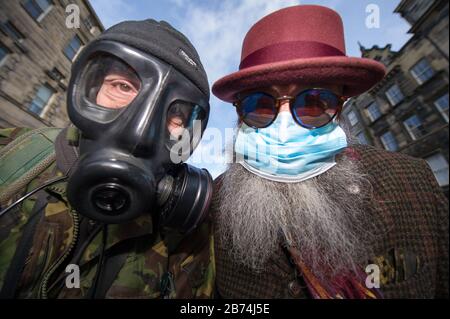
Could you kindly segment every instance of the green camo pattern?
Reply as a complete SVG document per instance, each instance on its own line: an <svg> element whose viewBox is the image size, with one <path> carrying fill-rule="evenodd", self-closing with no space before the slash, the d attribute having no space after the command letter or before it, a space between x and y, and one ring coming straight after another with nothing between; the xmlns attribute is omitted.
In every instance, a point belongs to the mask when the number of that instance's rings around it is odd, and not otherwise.
<svg viewBox="0 0 450 319"><path fill-rule="evenodd" d="M128 224L116 225L108 225L107 234L106 253L119 247L126 255L125 261L106 294L105 298L209 298L213 297L215 273L212 232L209 221L204 222L197 230L179 241L169 255L167 247L171 247L170 242L175 236L154 233L151 217L143 215ZM98 264L98 257L102 243L102 232L98 233L85 249L78 264L80 268L80 288L67 288L65 284L65 267L70 261L69 257L78 239L80 215L69 207L66 195L66 182L61 182L46 189L48 201L41 213L42 217L38 224L20 282L17 296L21 298L85 298L94 280ZM29 218L37 199L36 193L23 202L20 206L1 217L0 222L0 288L3 285L7 271L21 238L24 226ZM62 175L54 162L20 192L14 194L3 208L51 178ZM0 129L0 150L10 142L28 131L27 129ZM169 270L172 275L172 289L163 297L161 291L161 280Z"/></svg>

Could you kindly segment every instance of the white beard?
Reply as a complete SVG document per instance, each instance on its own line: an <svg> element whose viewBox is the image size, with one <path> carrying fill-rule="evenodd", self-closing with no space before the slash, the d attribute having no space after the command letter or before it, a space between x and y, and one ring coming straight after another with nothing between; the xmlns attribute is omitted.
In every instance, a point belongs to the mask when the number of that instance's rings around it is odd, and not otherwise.
<svg viewBox="0 0 450 319"><path fill-rule="evenodd" d="M266 180L251 173L238 164L232 164L224 176L217 194L216 229L217 239L235 261L256 271L263 270L267 261L280 246L280 231L286 236L299 251L303 262L319 277L333 276L343 270L350 271L354 270L356 265L366 260L370 253L368 243L371 239L371 234L375 233L369 212L364 210L364 204L371 199L372 188L368 179L359 172L356 164L344 156L342 160L330 170L318 176L299 183L282 183Z"/></svg>

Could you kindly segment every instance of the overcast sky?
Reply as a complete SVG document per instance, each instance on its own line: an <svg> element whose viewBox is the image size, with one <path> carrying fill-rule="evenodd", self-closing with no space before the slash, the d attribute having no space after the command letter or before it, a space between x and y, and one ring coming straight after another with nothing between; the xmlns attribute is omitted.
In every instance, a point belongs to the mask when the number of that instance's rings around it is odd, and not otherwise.
<svg viewBox="0 0 450 319"><path fill-rule="evenodd" d="M410 37L407 33L409 26L399 15L392 12L401 0L315 0L308 1L288 0L137 0L89 0L106 28L125 20L139 20L151 18L168 22L187 36L195 46L207 71L210 84L225 75L237 70L240 60L241 45L244 37L249 28L262 17L278 9L298 4L314 4L327 6L337 11L343 18L345 32L347 55L352 56L360 56L358 41L366 47L371 47L375 45L383 46L390 43L394 50L399 50ZM209 121L208 128L217 128L223 131L234 126L237 118L233 106L220 102L212 95L211 102L211 115ZM380 28L366 28L366 19L369 14L366 10L369 4L376 4L380 11ZM207 168L215 178L226 168L224 164L202 162L195 165ZM211 145L211 139L205 138L197 149L196 153L205 152Z"/></svg>

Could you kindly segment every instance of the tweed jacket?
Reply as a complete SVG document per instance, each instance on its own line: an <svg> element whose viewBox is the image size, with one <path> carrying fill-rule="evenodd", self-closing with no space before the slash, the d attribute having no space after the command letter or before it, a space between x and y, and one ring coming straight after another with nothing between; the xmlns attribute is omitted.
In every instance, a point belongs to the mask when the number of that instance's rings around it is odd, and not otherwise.
<svg viewBox="0 0 450 319"><path fill-rule="evenodd" d="M449 223L448 200L441 190L430 168L424 160L411 157L401 153L394 153L363 145L353 145L346 148L345 152L367 175L373 187L374 198L367 206L379 231L372 244L375 255L363 267L370 263L378 264L380 271L380 289L384 298L448 298L448 276L449 272L448 257ZM222 298L309 298L308 293L298 282L293 269L285 255L281 251L274 254L265 270L258 274L238 264L230 258L219 240L215 237L216 277L216 291ZM217 198L214 198L211 210L212 218L217 214ZM220 187L221 178L215 180L216 191ZM336 156L337 163L342 160L342 156ZM214 228L221 226L214 222Z"/></svg>

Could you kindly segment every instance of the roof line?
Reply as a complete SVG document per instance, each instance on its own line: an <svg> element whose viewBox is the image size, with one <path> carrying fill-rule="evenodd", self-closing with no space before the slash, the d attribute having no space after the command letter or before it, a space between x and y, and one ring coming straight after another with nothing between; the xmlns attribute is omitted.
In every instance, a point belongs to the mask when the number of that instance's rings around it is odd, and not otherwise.
<svg viewBox="0 0 450 319"><path fill-rule="evenodd" d="M105 31L105 27L104 26L94 9L90 3L90 1L88 0L83 0L83 1L86 5L91 13L95 18L97 21L102 32Z"/></svg>

